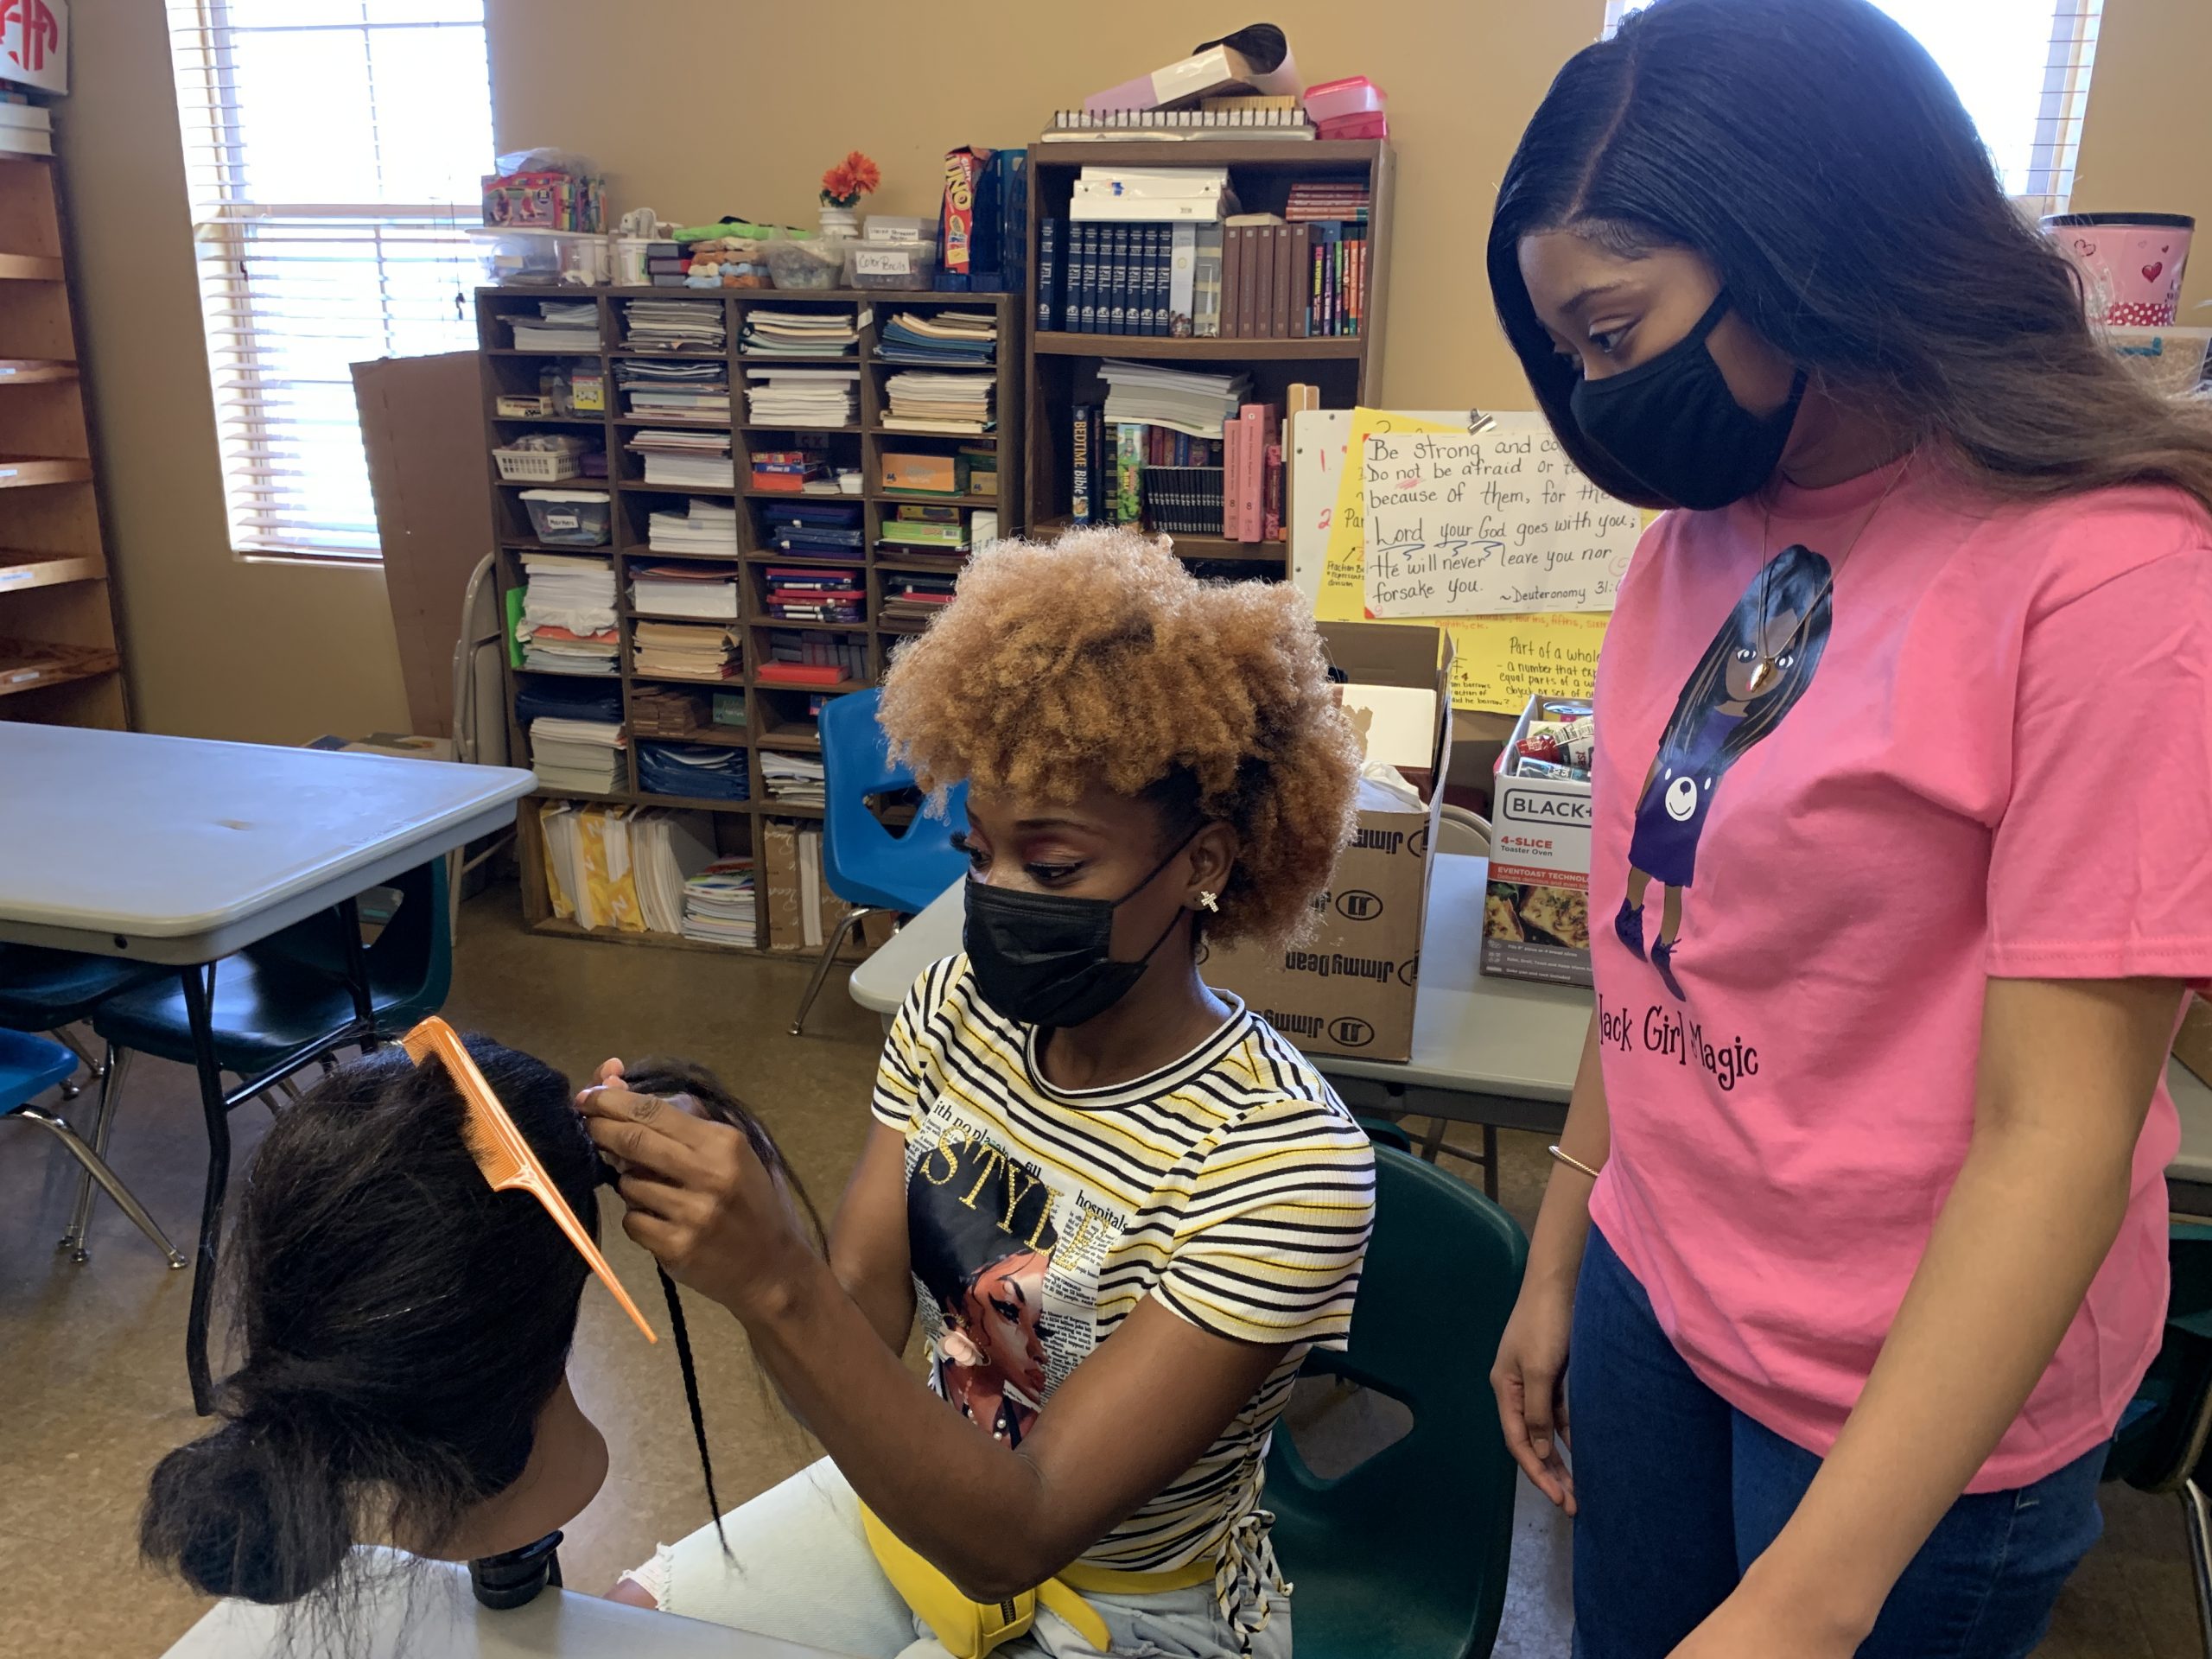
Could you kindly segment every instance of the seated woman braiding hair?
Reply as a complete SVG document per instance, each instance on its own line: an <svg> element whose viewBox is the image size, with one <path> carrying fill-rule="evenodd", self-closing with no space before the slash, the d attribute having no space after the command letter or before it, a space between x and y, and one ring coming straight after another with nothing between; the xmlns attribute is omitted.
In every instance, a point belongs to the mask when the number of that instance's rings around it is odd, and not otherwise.
<svg viewBox="0 0 2212 1659"><path fill-rule="evenodd" d="M735 1571L708 1531L663 1549L616 1592L681 1613L856 1655L1291 1653L1290 1604L1259 1504L1263 1451L1307 1349L1343 1344L1373 1214L1371 1148L1328 1084L1262 1018L1200 978L1201 941L1281 941L1298 931L1350 831L1360 751L1335 697L1315 627L1288 586L1198 582L1167 550L1131 532L1093 531L982 553L929 632L900 650L884 686L881 723L931 791L967 780L967 951L926 971L901 1007L881 1058L869 1136L821 1257L796 1227L741 1136L659 1105L648 1082L610 1061L583 1103L594 1139L628 1166L626 1229L677 1277L726 1306L828 1458L726 1518ZM930 1352L926 1388L899 1359L918 1317Z"/></svg>
<svg viewBox="0 0 2212 1659"><path fill-rule="evenodd" d="M570 1521L597 1493L609 1468L607 1446L571 1393L565 1371L588 1262L546 1206L526 1191L494 1191L467 1141L471 1107L448 1063L432 1052L418 1062L395 1045L341 1065L281 1113L252 1157L227 1254L244 1358L220 1389L221 1427L164 1457L154 1473L142 1520L142 1550L206 1593L295 1605L336 1622L342 1651L349 1612L383 1557L356 1545L386 1545L432 1559L474 1560L533 1544ZM466 1054L587 1237L597 1236L596 1189L612 1175L588 1138L563 1077L530 1056L472 1036ZM766 1133L709 1072L679 1060L641 1063L639 1081L684 1098L742 1137L801 1211L806 1202ZM711 1507L713 1489L687 1338L671 1287L668 1300Z"/></svg>

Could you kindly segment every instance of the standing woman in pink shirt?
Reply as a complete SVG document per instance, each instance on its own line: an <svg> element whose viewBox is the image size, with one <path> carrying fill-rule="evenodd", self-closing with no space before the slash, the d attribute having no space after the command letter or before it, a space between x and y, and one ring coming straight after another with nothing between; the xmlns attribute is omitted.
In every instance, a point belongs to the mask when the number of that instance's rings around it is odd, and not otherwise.
<svg viewBox="0 0 2212 1659"><path fill-rule="evenodd" d="M2165 1167L2178 1135L2162 1066L2187 985L2212 975L2212 415L2141 391L2089 331L2072 270L2007 203L1965 110L1922 48L1864 0L1661 0L1567 65L1530 125L1499 192L1488 269L1502 323L1560 442L1603 488L1662 508L1620 590L1599 672L1592 898L1598 1007L1495 1384L1508 1439L1532 1479L1575 1514L1576 1652L1591 1659L2013 1659L2037 1645L2061 1584L2100 1531L2094 1490L2113 1427L2158 1344L2165 1289Z"/></svg>

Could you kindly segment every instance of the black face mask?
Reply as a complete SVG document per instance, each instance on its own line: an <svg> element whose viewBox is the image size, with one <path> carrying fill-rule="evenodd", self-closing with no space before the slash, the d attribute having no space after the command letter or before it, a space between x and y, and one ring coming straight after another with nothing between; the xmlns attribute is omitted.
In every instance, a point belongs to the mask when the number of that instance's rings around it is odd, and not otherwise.
<svg viewBox="0 0 2212 1659"><path fill-rule="evenodd" d="M999 888L969 877L965 888L965 946L978 989L995 1010L1019 1023L1056 1028L1081 1025L1109 1008L1130 990L1180 919L1179 911L1143 957L1133 962L1114 960L1109 955L1114 912L1143 890L1189 845L1193 832L1119 901Z"/></svg>
<svg viewBox="0 0 2212 1659"><path fill-rule="evenodd" d="M1737 402L1705 342L1731 304L1725 289L1685 338L1646 363L1603 379L1578 381L1571 395L1571 410L1585 437L1652 493L1683 508L1717 509L1751 494L1765 483L1782 458L1807 384L1805 372L1797 372L1787 404L1771 416L1757 416Z"/></svg>

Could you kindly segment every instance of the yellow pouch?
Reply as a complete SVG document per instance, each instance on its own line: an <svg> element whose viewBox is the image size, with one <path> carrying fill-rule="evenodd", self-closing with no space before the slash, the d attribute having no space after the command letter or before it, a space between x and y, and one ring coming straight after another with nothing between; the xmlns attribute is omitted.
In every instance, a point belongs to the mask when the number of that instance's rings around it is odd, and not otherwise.
<svg viewBox="0 0 2212 1659"><path fill-rule="evenodd" d="M946 1575L895 1535L865 1503L860 1510L868 1541L878 1562L901 1598L955 1659L981 1659L996 1648L1027 1633L1033 1625L1039 1603L1063 1618L1101 1654L1109 1651L1109 1634L1100 1615L1073 1589L1056 1579L1007 1600L982 1604L966 1596Z"/></svg>

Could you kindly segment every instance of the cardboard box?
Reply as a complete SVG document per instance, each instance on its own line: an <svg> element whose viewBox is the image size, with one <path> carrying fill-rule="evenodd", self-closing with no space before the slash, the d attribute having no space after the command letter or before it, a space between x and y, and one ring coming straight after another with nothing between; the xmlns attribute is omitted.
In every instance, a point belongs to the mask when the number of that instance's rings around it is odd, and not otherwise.
<svg viewBox="0 0 2212 1659"><path fill-rule="evenodd" d="M1333 663L1354 683L1433 690L1436 709L1426 804L1417 810L1363 810L1354 842L1340 854L1329 889L1315 900L1316 928L1308 938L1287 950L1265 950L1248 944L1206 950L1201 957L1208 982L1234 992L1305 1052L1391 1060L1410 1058L1417 980L1445 761L1452 742L1449 639L1437 629L1371 623L1319 623Z"/></svg>
<svg viewBox="0 0 2212 1659"><path fill-rule="evenodd" d="M797 950L804 949L798 881L798 823L786 820L764 819L760 824L760 881L765 901L766 944L769 949Z"/></svg>
<svg viewBox="0 0 2212 1659"><path fill-rule="evenodd" d="M1490 880L1485 900L1480 964L1484 974L1587 987L1592 985L1588 906L1592 785L1586 781L1519 777L1511 773L1510 762L1531 720L1538 717L1539 699L1532 698L1499 755L1494 792Z"/></svg>
<svg viewBox="0 0 2212 1659"><path fill-rule="evenodd" d="M950 455L894 453L885 453L880 459L883 489L956 494L964 491L968 469L964 458Z"/></svg>
<svg viewBox="0 0 2212 1659"><path fill-rule="evenodd" d="M2212 1084L2212 1003L2201 995L2193 995L2172 1046L2172 1052L2197 1078Z"/></svg>
<svg viewBox="0 0 2212 1659"><path fill-rule="evenodd" d="M383 557L385 586L393 620L412 731L441 738L453 735L454 658L462 626L462 606L470 576L496 540L484 469L479 358L474 351L361 362L350 365Z"/></svg>

